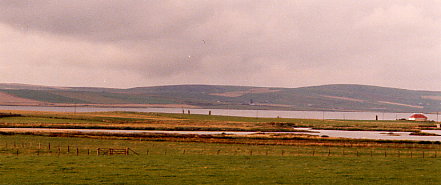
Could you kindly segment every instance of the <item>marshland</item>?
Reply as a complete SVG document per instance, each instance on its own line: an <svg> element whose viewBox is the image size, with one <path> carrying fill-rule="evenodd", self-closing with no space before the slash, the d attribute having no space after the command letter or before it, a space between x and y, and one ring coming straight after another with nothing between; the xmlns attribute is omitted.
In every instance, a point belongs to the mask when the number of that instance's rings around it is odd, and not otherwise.
<svg viewBox="0 0 441 185"><path fill-rule="evenodd" d="M437 129L434 122L387 121L324 120L277 118L260 118L187 114L132 112L82 112L2 111L1 128L29 128L18 132L1 130L0 137L1 178L8 184L33 184L33 182L56 184L83 184L88 182L113 183L149 184L158 182L172 184L247 184L251 182L269 184L320 184L335 183L340 184L405 182L410 184L420 182L436 182L440 180L437 172L440 165L441 146L440 142L422 141L351 139L313 135L295 129L300 128L327 129L394 132L395 131L419 132L423 129ZM138 130L161 131L220 131L216 134L201 134L134 133L70 132L63 131L70 129ZM131 149L126 155L97 154L98 148ZM230 132L253 132L245 135L226 134ZM31 129L50 128L52 132L42 132ZM401 175L407 171L410 175ZM57 129L64 130L57 133Z"/></svg>

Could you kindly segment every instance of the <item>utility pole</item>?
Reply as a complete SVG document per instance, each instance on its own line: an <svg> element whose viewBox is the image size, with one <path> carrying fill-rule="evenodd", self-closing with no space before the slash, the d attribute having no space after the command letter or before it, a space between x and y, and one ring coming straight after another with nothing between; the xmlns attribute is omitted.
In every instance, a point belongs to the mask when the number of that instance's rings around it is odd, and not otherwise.
<svg viewBox="0 0 441 185"><path fill-rule="evenodd" d="M227 101L227 116L229 116L229 103Z"/></svg>

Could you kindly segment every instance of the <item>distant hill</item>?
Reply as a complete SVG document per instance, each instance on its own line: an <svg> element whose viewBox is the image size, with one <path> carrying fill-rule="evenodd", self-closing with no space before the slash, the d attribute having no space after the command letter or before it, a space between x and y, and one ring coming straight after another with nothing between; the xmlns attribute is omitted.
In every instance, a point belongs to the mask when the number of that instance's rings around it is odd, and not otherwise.
<svg viewBox="0 0 441 185"><path fill-rule="evenodd" d="M296 88L276 88L241 86L195 85L181 85L146 87L139 87L126 89L81 87L63 87L41 86L22 84L0 84L0 105L29 105L52 106L109 106L132 107L182 107L205 108L252 109L297 110L356 111L412 112L441 112L441 92L433 91L421 91L362 85L343 84L316 86Z"/></svg>

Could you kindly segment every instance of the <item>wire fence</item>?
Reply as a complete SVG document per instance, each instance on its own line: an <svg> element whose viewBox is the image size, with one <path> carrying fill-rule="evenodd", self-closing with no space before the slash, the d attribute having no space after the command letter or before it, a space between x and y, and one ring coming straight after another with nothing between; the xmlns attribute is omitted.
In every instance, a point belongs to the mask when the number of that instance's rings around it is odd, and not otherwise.
<svg viewBox="0 0 441 185"><path fill-rule="evenodd" d="M311 147L299 146L275 147L265 146L237 146L235 145L226 147L224 146L218 148L214 147L202 148L204 147L175 147L156 145L131 147L121 146L100 146L100 147L88 145L64 145L48 143L41 143L23 142L19 143L15 142L10 143L6 142L0 148L0 155L13 155L20 156L24 155L31 156L74 156L97 155L125 155L129 156L138 155L142 156L157 155L171 156L182 155L203 155L218 156L222 155L233 156L309 156L332 157L364 157L413 158L440 158L441 150L437 148L422 149L394 148L373 148L351 147L325 147L315 146Z"/></svg>

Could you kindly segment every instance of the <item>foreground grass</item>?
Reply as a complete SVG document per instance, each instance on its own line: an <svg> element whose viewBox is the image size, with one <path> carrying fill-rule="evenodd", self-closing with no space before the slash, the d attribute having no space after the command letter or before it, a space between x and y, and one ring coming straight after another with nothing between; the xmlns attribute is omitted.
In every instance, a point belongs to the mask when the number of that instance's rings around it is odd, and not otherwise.
<svg viewBox="0 0 441 185"><path fill-rule="evenodd" d="M440 182L441 159L429 156L428 152L441 150L438 145L429 149L427 145L422 145L411 148L392 148L388 146L371 148L361 147L290 146L268 145L251 145L208 143L170 142L82 138L52 137L21 135L0 136L0 184L436 184ZM122 148L129 147L137 151L140 155L116 156L98 156L92 152L87 156L86 149L93 151L99 147ZM410 152L414 152L413 158L403 155ZM76 155L74 148L79 148L80 154ZM426 157L422 159L421 152L426 151ZM382 155L384 151L390 152L387 157ZM71 152L67 153L67 146L71 146ZM360 152L360 156L355 156L355 151ZM397 156L397 151L402 151L401 156ZM370 156L368 151L373 151L374 155ZM329 157L327 151L333 151ZM312 157L312 151L317 151ZM48 143L52 145L48 150ZM19 154L14 153L18 150Z"/></svg>
<svg viewBox="0 0 441 185"><path fill-rule="evenodd" d="M8 156L0 156L0 179L2 184L436 184L440 182L441 159L428 159L370 158L316 157L298 156L294 157L260 156L206 156L202 155L168 156L151 155L149 156L111 156L51 157L24 156L20 157Z"/></svg>

